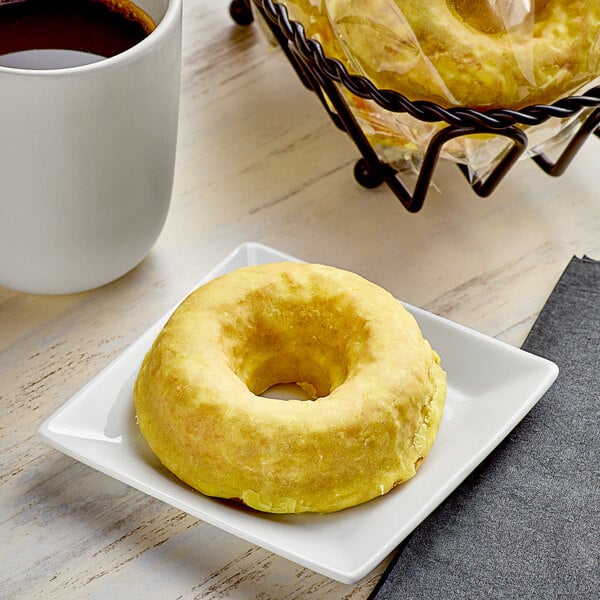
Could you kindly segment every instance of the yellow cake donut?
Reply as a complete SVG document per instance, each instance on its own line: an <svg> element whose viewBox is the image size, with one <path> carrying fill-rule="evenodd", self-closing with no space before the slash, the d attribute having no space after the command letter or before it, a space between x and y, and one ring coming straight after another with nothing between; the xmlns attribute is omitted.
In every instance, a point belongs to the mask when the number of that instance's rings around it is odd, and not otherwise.
<svg viewBox="0 0 600 600"><path fill-rule="evenodd" d="M435 441L445 402L446 382L439 358L422 335L413 317L388 292L355 274L332 267L299 263L275 263L241 268L199 287L176 309L144 360L134 387L135 410L141 432L162 463L179 478L206 495L238 500L257 510L276 513L331 512L362 503L384 494L413 475ZM315 400L282 400L258 396L273 385L292 382L300 384Z"/></svg>

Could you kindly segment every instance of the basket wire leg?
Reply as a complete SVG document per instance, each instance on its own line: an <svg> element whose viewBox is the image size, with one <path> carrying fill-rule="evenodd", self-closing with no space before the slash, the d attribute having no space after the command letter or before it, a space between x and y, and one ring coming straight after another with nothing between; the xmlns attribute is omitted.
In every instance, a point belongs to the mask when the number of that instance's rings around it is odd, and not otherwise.
<svg viewBox="0 0 600 600"><path fill-rule="evenodd" d="M397 177L397 171L387 164L381 161L340 92L336 84L330 79L316 76L320 86L324 93L325 103L331 116L335 115L334 121L341 122L342 128L352 139L363 157L355 165L354 173L358 182L365 187L370 188L377 187L385 182L391 189L408 211L415 212L422 206L422 199L415 198ZM422 173L424 179L430 180L431 173ZM298 61L303 59L298 56ZM333 107L333 111L329 107Z"/></svg>
<svg viewBox="0 0 600 600"><path fill-rule="evenodd" d="M593 133L600 138L600 108L596 108L585 120L571 139L557 160L553 163L545 154L541 153L533 157L533 159L543 171L552 176L559 176L563 174L590 135Z"/></svg>

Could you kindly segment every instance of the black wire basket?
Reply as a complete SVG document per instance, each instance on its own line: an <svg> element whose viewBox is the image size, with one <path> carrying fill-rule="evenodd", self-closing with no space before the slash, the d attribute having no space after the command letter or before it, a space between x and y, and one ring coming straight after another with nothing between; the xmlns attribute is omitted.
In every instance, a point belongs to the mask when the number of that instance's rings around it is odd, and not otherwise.
<svg viewBox="0 0 600 600"><path fill-rule="evenodd" d="M558 158L550 159L543 151L535 154L530 158L551 177L563 174L591 133L600 138L600 86L591 89L581 95L566 97L550 105L532 105L519 110L503 109L478 110L466 107L444 108L430 101L411 101L396 91L379 89L366 77L349 73L341 62L327 56L318 41L305 37L303 25L290 19L286 7L272 0L231 0L230 15L238 25L250 25L254 19L251 2L267 24L274 38L287 57L303 84L317 95L336 126L352 138L362 156L355 165L354 174L358 183L367 188L375 188L385 182L408 211L417 213L422 207L444 145L454 139L475 134L484 134L503 137L510 142L508 149L495 163L493 168L484 178L474 177L468 165L457 163L475 193L481 197L489 196L527 149L529 141L527 133L520 126L536 126L553 119L566 119L580 115L584 116L561 149ZM425 123L443 123L447 125L435 133L425 149L412 191L401 181L402 171L379 157L340 91L340 85L357 97L374 102L382 108L393 113L405 113Z"/></svg>

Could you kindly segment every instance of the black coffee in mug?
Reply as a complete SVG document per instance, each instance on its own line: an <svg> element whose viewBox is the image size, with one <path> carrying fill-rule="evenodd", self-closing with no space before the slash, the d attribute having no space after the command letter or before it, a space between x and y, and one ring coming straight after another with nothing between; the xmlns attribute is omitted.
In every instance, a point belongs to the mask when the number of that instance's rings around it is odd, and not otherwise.
<svg viewBox="0 0 600 600"><path fill-rule="evenodd" d="M130 0L0 0L0 66L27 69L53 69L77 66L94 62L120 53L133 46L149 35L156 26L151 17Z"/></svg>

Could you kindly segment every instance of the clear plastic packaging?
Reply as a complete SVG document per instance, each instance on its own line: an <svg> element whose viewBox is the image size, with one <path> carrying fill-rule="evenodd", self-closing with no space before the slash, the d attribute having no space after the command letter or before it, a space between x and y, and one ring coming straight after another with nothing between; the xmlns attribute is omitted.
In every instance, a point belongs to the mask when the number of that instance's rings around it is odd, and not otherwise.
<svg viewBox="0 0 600 600"><path fill-rule="evenodd" d="M278 0L288 9L291 18L303 24L306 36L319 41L328 56L340 60L350 72L365 76L380 89L393 89L412 101L427 100L444 107L463 106L483 110L494 108L516 109L536 104L550 104L561 98L579 93L600 83L600 0ZM425 123L405 113L391 113L369 100L364 100L344 91L348 103L374 148L385 162L418 168L420 159L432 137L445 123ZM474 135L457 139L446 144L442 156L467 165L475 178L484 176L512 142L497 136ZM582 115L524 128L530 141L526 156L547 150Z"/></svg>

